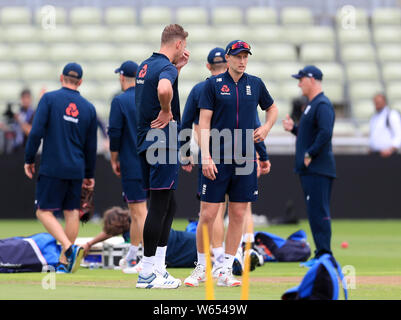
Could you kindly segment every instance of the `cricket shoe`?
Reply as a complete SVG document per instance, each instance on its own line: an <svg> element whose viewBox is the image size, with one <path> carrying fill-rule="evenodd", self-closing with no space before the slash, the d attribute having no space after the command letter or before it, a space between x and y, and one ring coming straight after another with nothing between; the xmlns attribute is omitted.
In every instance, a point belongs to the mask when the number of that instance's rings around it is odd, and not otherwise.
<svg viewBox="0 0 401 320"><path fill-rule="evenodd" d="M83 257L84 251L85 250L81 247L73 244L67 251L69 251L69 254L65 253L66 258L68 263L67 266L69 272L72 273L76 272L80 266L81 261Z"/></svg>
<svg viewBox="0 0 401 320"><path fill-rule="evenodd" d="M166 270L161 270L155 269L156 274L157 273L164 278L169 281L177 282L178 284L178 286L180 286L182 285L182 281L179 279L175 278Z"/></svg>
<svg viewBox="0 0 401 320"><path fill-rule="evenodd" d="M172 281L165 278L158 273L154 272L147 276L140 275L139 273L138 280L136 286L136 288L148 289L175 289L179 287L179 283L176 281Z"/></svg>
<svg viewBox="0 0 401 320"><path fill-rule="evenodd" d="M239 248L237 251L233 261L232 270L234 275L241 276L244 268L244 261L243 252L242 248Z"/></svg>
<svg viewBox="0 0 401 320"><path fill-rule="evenodd" d="M217 286L228 287L234 287L241 286L241 281L236 279L233 275L232 268L224 268L220 273L220 275L217 282Z"/></svg>
<svg viewBox="0 0 401 320"><path fill-rule="evenodd" d="M191 275L184 280L184 283L186 286L195 287L199 286L199 282L204 282L206 279L206 271L205 266L204 266L200 264L196 264L196 268L192 271Z"/></svg>
<svg viewBox="0 0 401 320"><path fill-rule="evenodd" d="M220 274L221 269L222 271L222 266L220 265L218 266L213 266L212 271L212 276L214 279L218 279L218 278Z"/></svg>
<svg viewBox="0 0 401 320"><path fill-rule="evenodd" d="M122 268L122 272L126 274L137 274L143 269L142 262L142 261L137 262L137 261L133 259L129 261L128 262L127 264L128 266L124 268Z"/></svg>
<svg viewBox="0 0 401 320"><path fill-rule="evenodd" d="M68 265L66 264L62 264L64 263L59 262L56 267L55 270L56 274L64 274L69 273L68 269Z"/></svg>

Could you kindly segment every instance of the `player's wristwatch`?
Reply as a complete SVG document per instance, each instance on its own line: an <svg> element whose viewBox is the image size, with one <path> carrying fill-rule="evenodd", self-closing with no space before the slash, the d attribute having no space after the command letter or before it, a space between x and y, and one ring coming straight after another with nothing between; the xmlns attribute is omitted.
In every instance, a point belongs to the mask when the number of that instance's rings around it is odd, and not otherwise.
<svg viewBox="0 0 401 320"><path fill-rule="evenodd" d="M310 158L311 159L312 158L310 154L307 152L305 152L304 158Z"/></svg>

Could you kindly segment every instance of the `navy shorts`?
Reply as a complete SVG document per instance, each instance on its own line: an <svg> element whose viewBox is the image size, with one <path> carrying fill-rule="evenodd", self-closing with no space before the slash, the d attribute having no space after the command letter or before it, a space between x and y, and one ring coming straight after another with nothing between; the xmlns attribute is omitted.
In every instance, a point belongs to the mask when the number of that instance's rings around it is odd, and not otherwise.
<svg viewBox="0 0 401 320"><path fill-rule="evenodd" d="M40 175L39 176L36 184L35 201L35 205L37 209L48 211L71 210L80 209L80 205L82 184L82 179L62 179Z"/></svg>
<svg viewBox="0 0 401 320"><path fill-rule="evenodd" d="M146 201L148 197L148 192L143 189L142 180L140 179L122 179L122 185L123 193L122 193L124 201L128 203L137 203Z"/></svg>
<svg viewBox="0 0 401 320"><path fill-rule="evenodd" d="M258 196L257 173L257 164L255 160L250 165L249 161L247 166L252 165L251 170L248 174L240 174L239 170L244 169L246 164L240 165L234 163L232 164L225 164L221 163L216 165L218 172L214 181L207 178L202 174L201 183L201 201L215 203L225 202L225 195L228 194L230 202L252 202L256 201Z"/></svg>
<svg viewBox="0 0 401 320"><path fill-rule="evenodd" d="M163 149L162 151L166 156L166 161L150 164L146 158L146 152L142 152L139 156L141 162L141 166L143 181L143 189L148 190L175 190L177 185L178 175L179 170L178 155L178 151L171 151L174 155L174 157L170 157L169 150Z"/></svg>

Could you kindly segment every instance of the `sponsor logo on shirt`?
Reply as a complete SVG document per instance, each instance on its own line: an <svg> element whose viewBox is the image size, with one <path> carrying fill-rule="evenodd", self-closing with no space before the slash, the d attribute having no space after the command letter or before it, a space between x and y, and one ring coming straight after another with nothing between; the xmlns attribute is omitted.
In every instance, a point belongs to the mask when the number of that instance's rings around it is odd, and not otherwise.
<svg viewBox="0 0 401 320"><path fill-rule="evenodd" d="M230 95L230 90L228 86L227 85L223 85L221 89L221 95Z"/></svg>
<svg viewBox="0 0 401 320"><path fill-rule="evenodd" d="M70 103L66 109L66 111L65 109L66 115L63 116L64 120L75 123L78 123L79 121L78 119L79 111L75 103Z"/></svg>
<svg viewBox="0 0 401 320"><path fill-rule="evenodd" d="M222 78L216 78L216 82L222 82Z"/></svg>
<svg viewBox="0 0 401 320"><path fill-rule="evenodd" d="M310 111L311 107L312 106L308 105L305 110L304 113L306 116L309 111Z"/></svg>
<svg viewBox="0 0 401 320"><path fill-rule="evenodd" d="M248 84L246 87L246 95L250 95L248 96L252 95L251 88L250 84L249 86Z"/></svg>

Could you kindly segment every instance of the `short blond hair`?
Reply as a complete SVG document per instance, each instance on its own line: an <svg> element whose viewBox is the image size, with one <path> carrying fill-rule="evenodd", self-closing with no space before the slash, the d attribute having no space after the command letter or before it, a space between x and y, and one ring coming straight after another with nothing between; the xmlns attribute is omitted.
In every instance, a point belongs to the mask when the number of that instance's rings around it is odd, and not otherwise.
<svg viewBox="0 0 401 320"><path fill-rule="evenodd" d="M185 31L181 25L175 24L170 24L164 28L161 38L161 43L164 44L168 43L176 39L185 40L188 36L188 32Z"/></svg>

